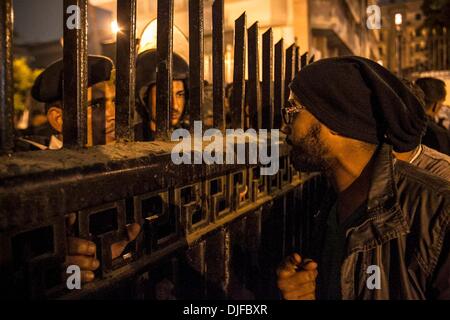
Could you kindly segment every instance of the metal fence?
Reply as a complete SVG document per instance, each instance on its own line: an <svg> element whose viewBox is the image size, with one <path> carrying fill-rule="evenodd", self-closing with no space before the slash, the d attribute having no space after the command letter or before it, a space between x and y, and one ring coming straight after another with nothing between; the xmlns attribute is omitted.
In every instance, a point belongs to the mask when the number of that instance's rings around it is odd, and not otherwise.
<svg viewBox="0 0 450 320"><path fill-rule="evenodd" d="M261 176L258 165L173 165L170 154L173 143L168 140L170 132L169 119L172 94L172 40L174 0L158 0L157 140L153 142L134 142L132 120L135 101L136 19L136 0L117 0L118 21L123 30L117 36L116 91L116 144L84 148L86 139L87 61L87 0L64 0L64 6L77 5L81 12L80 29L69 30L64 26L64 110L63 121L64 148L59 151L37 151L14 154L12 66L12 0L0 2L0 150L4 155L0 157L0 272L1 294L6 297L56 298L71 299L99 297L108 298L135 298L172 299L195 298L264 299L277 298L275 268L286 254L303 248L309 236L308 217L316 209L322 177L299 174L292 168L286 144L280 146L280 171L274 176ZM267 30L262 37L262 55L258 49L258 24L247 28L245 13L235 21L234 71L231 122L233 128L245 128L245 102L248 106L250 128L280 128L281 106L287 98L289 82L296 71L306 64L306 55L301 57L295 44L284 50L283 39L273 45L272 29ZM71 213L77 214L76 235L97 243L97 256L101 263L94 282L83 286L83 290L68 290L65 283L63 263L67 252L67 235L66 216ZM203 0L189 0L190 89L190 121L200 120L203 106ZM227 125L224 108L224 0L214 0L213 5L213 126L223 131ZM116 241L126 239L125 225L137 221L142 227L141 233L117 259L112 259L110 245ZM248 191L244 198L240 198L238 190L245 186ZM259 60L262 56L262 84L260 80ZM248 53L248 82L244 78ZM248 88L248 100L244 99L246 84Z"/></svg>
<svg viewBox="0 0 450 320"><path fill-rule="evenodd" d="M429 37L427 41L427 61L426 70L448 70L450 67L450 55L449 51L450 37L445 26L439 30L431 29ZM423 69L419 71L424 71Z"/></svg>

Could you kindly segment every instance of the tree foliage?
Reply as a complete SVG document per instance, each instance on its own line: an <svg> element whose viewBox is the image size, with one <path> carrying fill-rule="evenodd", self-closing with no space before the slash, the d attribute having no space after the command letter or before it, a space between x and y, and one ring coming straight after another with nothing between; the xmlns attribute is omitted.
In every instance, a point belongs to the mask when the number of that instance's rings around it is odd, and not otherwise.
<svg viewBox="0 0 450 320"><path fill-rule="evenodd" d="M13 64L13 71L14 79L13 83L14 87L14 108L16 112L25 111L27 98L30 90L36 78L43 70L37 69L33 69L29 66L26 58L22 57L14 59Z"/></svg>

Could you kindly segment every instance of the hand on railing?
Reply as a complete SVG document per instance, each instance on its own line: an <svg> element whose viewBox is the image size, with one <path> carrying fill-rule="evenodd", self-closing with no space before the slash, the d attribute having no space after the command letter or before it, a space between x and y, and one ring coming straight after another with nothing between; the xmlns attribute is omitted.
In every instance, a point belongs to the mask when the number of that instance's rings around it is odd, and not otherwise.
<svg viewBox="0 0 450 320"><path fill-rule="evenodd" d="M74 265L78 265L81 270L81 281L84 283L93 281L95 277L94 272L100 266L100 262L96 257L96 246L94 242L79 238L73 237L69 232L67 239L68 243L68 254L66 257L65 266ZM134 223L127 226L128 240L124 240L111 245L111 251L112 259L118 258L129 242L135 240L141 229L139 224ZM70 232L76 220L76 214L70 214L67 219L68 231Z"/></svg>
<svg viewBox="0 0 450 320"><path fill-rule="evenodd" d="M246 186L241 186L241 188L239 190L239 201L241 202L245 201L248 191L248 187L245 185Z"/></svg>
<svg viewBox="0 0 450 320"><path fill-rule="evenodd" d="M316 300L316 279L318 274L317 269L317 263L309 259L304 259L302 264L302 257L298 254L294 253L286 258L281 264L277 270L278 279L277 280L278 288L280 289L284 299L289 300Z"/></svg>

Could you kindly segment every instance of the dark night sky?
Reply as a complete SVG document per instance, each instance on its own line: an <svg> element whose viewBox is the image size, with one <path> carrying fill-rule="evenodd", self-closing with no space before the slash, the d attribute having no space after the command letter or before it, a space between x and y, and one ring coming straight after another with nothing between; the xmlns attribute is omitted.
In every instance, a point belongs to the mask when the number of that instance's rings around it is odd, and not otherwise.
<svg viewBox="0 0 450 320"><path fill-rule="evenodd" d="M52 41L59 39L62 35L62 22L63 0L13 0L14 12L14 27L16 35L15 41L17 44L24 43L38 43Z"/></svg>

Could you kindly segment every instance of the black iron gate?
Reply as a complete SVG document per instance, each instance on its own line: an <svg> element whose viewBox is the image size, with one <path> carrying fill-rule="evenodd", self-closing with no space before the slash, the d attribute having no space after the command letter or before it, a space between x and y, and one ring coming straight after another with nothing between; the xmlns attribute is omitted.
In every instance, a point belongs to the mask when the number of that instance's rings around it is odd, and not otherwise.
<svg viewBox="0 0 450 320"><path fill-rule="evenodd" d="M71 299L95 297L172 299L195 298L265 299L278 298L274 269L285 255L302 247L309 231L307 221L308 213L314 211L318 195L314 191L321 178L297 173L291 165L286 144L280 146L280 171L272 176L261 176L258 165L173 165L170 155L174 143L169 141L169 109L171 105L173 7L174 0L158 0L157 142L133 142L132 114L135 102L136 0L117 0L118 23L123 27L117 38L116 105L116 144L84 148L86 137L85 111L87 84L87 0L64 0L64 9L73 4L80 8L80 29L64 29L64 149L59 151L44 151L13 153L12 24L12 0L3 0L0 5L0 149L3 154L0 158L0 248L1 292L5 297L60 298ZM297 70L306 63L306 55L301 57L295 44L284 50L283 39L273 45L272 29L267 30L262 36L262 84L259 76L258 23L247 29L245 12L235 23L234 71L231 128L245 128L245 86L248 85L249 124L251 128L275 129L280 127L282 105L287 97L287 85ZM71 213L77 214L77 236L95 241L100 265L95 282L83 286L83 290L68 290L62 276L64 271L61 266L66 256L66 233L65 216ZM190 121L200 120L203 106L203 0L189 0L190 39ZM224 0L214 0L213 5L213 111L214 127L223 131L227 127L224 106ZM136 221L143 227L140 234L119 259L111 259L110 244L125 238L125 225ZM245 186L249 192L243 199L236 190ZM245 81L245 65L248 52L248 82Z"/></svg>

